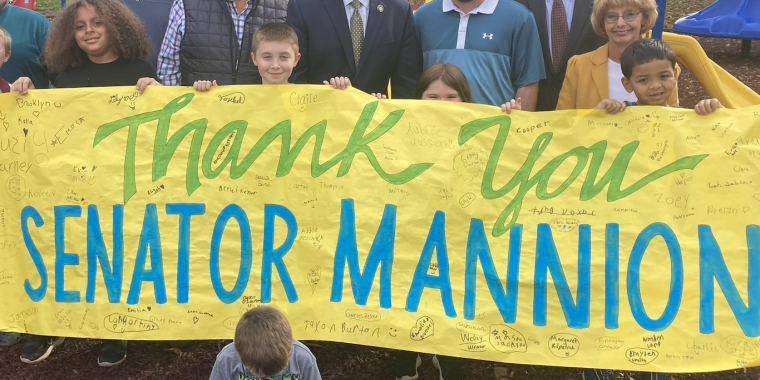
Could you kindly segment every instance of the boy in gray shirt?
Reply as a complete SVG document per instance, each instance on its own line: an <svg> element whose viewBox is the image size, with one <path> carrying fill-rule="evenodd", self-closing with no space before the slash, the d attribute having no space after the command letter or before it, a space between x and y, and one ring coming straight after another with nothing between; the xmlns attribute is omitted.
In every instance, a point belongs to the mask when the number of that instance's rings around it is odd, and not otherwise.
<svg viewBox="0 0 760 380"><path fill-rule="evenodd" d="M321 380L315 357L305 345L293 339L289 322L281 312L271 307L261 306L250 310L243 315L237 325L234 342L224 347L218 355L209 380L261 380L265 379L280 380Z"/></svg>

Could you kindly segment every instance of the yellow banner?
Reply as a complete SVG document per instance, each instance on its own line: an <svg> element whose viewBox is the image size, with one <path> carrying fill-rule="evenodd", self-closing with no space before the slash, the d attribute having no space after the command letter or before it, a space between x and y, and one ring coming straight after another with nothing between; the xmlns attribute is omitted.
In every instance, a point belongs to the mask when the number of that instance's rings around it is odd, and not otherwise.
<svg viewBox="0 0 760 380"><path fill-rule="evenodd" d="M494 107L441 102L379 101L356 90L340 91L324 86L220 87L202 95L186 88L150 88L141 97L131 88L33 91L30 95L0 94L0 184L0 291L4 295L0 330L72 337L139 340L232 338L239 315L254 307L269 303L287 314L297 340L327 340L514 363L674 372L715 371L760 364L760 181L760 106L701 118L691 110L636 107L614 117L591 111L504 114Z"/></svg>

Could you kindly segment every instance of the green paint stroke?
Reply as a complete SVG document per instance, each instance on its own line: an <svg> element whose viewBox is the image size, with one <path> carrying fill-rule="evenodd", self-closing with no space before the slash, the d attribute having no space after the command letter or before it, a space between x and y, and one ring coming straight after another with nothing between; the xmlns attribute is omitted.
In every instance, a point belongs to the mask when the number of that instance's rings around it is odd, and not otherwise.
<svg viewBox="0 0 760 380"><path fill-rule="evenodd" d="M587 201L598 195L608 185L607 201L611 202L627 197L652 182L666 175L682 170L693 170L708 154L683 157L645 176L627 188L620 190L630 162L639 145L639 141L630 142L621 149L607 173L597 182L600 167L604 159L607 147L607 141L600 141L588 147L579 146L554 158L534 175L530 176L535 164L552 140L553 133L543 133L535 140L526 160L505 186L495 190L493 186L495 173L507 139L511 125L511 119L507 116L498 116L472 121L462 126L459 136L460 146L481 132L494 126L499 127L483 176L481 187L481 193L485 199L495 199L503 197L518 187L517 193L502 212L493 227L492 234L495 238L507 232L517 221L524 197L532 188L536 186L536 197L544 201L558 196L571 185L589 164L587 174L581 189L580 200ZM575 168L565 181L551 193L547 188L550 178L563 162L571 157L577 160Z"/></svg>
<svg viewBox="0 0 760 380"><path fill-rule="evenodd" d="M136 193L135 168L136 145L138 128L143 124L158 121L153 148L153 183L165 177L171 160L179 147L192 132L192 138L186 168L186 187L189 196L200 187L199 164L205 178L214 179L229 165L231 179L239 179L279 136L282 140L276 176L280 178L289 174L295 161L308 141L313 137L315 142L311 165L311 175L315 179L340 163L336 177L343 177L349 173L355 155L361 153L366 156L376 173L386 182L397 185L409 182L431 167L432 163L413 164L397 174L389 174L381 166L369 145L391 130L404 114L403 110L392 111L377 128L364 135L377 109L378 101L367 104L358 120L345 149L325 163L320 163L320 155L328 123L323 120L308 129L291 148L291 124L289 120L281 122L268 130L256 143L242 160L238 161L241 147L248 125L247 121L233 121L221 128L212 138L201 159L202 144L208 123L208 119L201 119L190 122L169 137L170 118L191 102L195 94L185 94L171 101L161 110L139 114L102 125L96 133L93 146L97 145L109 136L123 128L128 127L127 143L124 161L124 204ZM222 162L216 169L212 167L214 156L218 149L234 132L234 140Z"/></svg>

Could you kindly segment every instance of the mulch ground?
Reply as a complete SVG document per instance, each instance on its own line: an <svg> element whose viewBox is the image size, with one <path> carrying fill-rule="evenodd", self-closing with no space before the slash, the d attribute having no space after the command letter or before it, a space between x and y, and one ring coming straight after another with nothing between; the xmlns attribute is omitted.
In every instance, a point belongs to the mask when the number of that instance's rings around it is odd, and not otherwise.
<svg viewBox="0 0 760 380"><path fill-rule="evenodd" d="M49 359L36 365L27 365L18 361L21 345L9 348L0 348L0 379L7 380L119 379L134 380L161 379L208 379L216 354L230 341L208 341L196 342L191 348L184 350L171 349L169 342L130 342L128 358L122 365L112 368L102 368L97 365L99 341L83 339L68 339ZM316 357L323 377L327 380L394 380L394 351L363 346L326 342L306 342ZM740 41L723 39L699 38L702 45L711 58L755 91L760 91L760 41L753 41L751 58L740 58ZM506 378L513 380L581 380L580 369L518 365L461 359L460 363L467 379L496 379L495 370L506 371ZM760 379L760 367L719 373L667 375L669 380L756 380ZM679 81L681 106L691 109L697 101L709 96L689 70L684 70ZM430 355L423 355L423 363L420 369L420 380L438 380L438 371L431 365ZM618 380L637 380L636 374L624 372L612 372L612 378Z"/></svg>
<svg viewBox="0 0 760 380"><path fill-rule="evenodd" d="M166 379L190 380L208 379L217 353L230 341L202 341L185 350L171 349L169 342L129 342L127 361L116 367L102 368L96 365L100 341L85 339L67 339L63 345L58 347L48 359L35 365L22 364L18 359L21 345L0 350L0 379L17 380L67 380L72 379L105 380L119 379L128 380ZM394 380L394 367L395 351L355 345L327 342L305 342L316 356L322 377L326 380ZM458 359L466 379L496 379L495 370L507 374L503 378L511 380L581 380L581 370L573 368L517 365L474 360ZM669 380L757 380L760 376L760 367L715 373L667 375ZM431 363L431 355L422 355L424 361L419 369L420 380L439 380L438 372ZM615 380L639 380L636 373L612 371L611 378Z"/></svg>

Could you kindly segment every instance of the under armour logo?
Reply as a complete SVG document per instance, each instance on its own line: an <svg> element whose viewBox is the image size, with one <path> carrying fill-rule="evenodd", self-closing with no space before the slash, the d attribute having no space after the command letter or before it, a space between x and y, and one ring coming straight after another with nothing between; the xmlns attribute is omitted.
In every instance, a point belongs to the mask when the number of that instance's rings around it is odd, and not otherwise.
<svg viewBox="0 0 760 380"><path fill-rule="evenodd" d="M489 34L485 33L483 33L483 37L481 38L485 39L487 38L492 40L493 38L493 33Z"/></svg>

